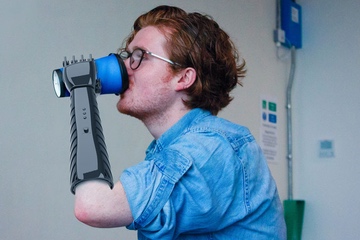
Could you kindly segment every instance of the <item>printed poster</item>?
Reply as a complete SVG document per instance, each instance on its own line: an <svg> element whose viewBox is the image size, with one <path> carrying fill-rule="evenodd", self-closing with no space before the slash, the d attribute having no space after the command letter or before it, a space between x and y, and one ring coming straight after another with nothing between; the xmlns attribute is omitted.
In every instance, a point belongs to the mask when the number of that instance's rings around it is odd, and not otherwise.
<svg viewBox="0 0 360 240"><path fill-rule="evenodd" d="M260 109L261 109L260 133L260 145L266 158L269 163L277 163L278 161L277 157L278 147L278 135L277 131L278 125L278 117L277 112L278 110L277 99L273 97L261 97L261 102L260 100L261 105Z"/></svg>

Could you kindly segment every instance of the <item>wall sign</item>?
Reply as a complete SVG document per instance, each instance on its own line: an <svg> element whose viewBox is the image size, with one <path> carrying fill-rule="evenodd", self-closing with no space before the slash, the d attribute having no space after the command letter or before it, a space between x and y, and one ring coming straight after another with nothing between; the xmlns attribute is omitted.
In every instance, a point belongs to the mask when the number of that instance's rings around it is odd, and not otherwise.
<svg viewBox="0 0 360 240"><path fill-rule="evenodd" d="M277 160L278 144L278 137L277 130L278 126L277 107L277 102L276 98L272 97L261 97L261 102L260 100L261 108L260 106L261 111L260 132L260 145L267 160L269 162L275 163L279 161Z"/></svg>

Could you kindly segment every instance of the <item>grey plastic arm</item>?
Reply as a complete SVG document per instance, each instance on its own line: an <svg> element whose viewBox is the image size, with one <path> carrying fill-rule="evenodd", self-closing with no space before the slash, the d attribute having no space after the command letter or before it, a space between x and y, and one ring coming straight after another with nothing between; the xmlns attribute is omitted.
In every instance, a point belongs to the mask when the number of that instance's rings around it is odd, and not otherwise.
<svg viewBox="0 0 360 240"><path fill-rule="evenodd" d="M84 181L96 179L106 181L112 189L113 185L113 180L105 142L96 98L97 86L98 82L96 78L96 66L94 60L82 60L78 62L74 60L69 65L65 58L64 65L63 78L66 86L70 93L71 103L71 131L70 129L71 137L70 172L71 192L75 195L75 190L77 185Z"/></svg>

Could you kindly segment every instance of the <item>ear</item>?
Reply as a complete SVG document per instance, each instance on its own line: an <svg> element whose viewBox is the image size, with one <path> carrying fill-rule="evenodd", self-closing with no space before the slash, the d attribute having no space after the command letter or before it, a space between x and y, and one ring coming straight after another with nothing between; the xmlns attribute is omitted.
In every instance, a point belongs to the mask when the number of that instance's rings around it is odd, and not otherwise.
<svg viewBox="0 0 360 240"><path fill-rule="evenodd" d="M180 72L178 75L179 77L177 81L175 89L176 91L180 91L184 90L188 88L195 82L196 76L196 72L194 68L192 68L188 67Z"/></svg>

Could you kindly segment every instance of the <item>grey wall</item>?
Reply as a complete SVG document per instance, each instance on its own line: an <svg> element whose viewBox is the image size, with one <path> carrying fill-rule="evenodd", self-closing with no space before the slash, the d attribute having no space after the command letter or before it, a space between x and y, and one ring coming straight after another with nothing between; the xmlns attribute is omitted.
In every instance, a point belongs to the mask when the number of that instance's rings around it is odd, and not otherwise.
<svg viewBox="0 0 360 240"><path fill-rule="evenodd" d="M360 131L359 123L360 115L360 94L360 74L359 70L360 56L360 20L359 16L360 2L348 0L342 1L327 1L323 0L315 1L302 0L298 2L303 6L304 45L302 50L298 52L298 67L294 89L294 122L295 146L294 152L295 158L295 197L306 200L306 206L303 239L335 239L359 239L360 233L358 221L360 214L360 195L359 191L360 177L360 167L359 163L360 147L359 141ZM319 141L324 139L333 140L335 158L319 158Z"/></svg>
<svg viewBox="0 0 360 240"><path fill-rule="evenodd" d="M116 50L130 31L131 25L138 15L160 4L174 4L190 11L206 12L213 16L232 37L248 64L248 75L244 82L245 86L234 91L235 100L220 115L235 122L248 126L258 140L260 133L260 97L264 95L277 97L278 101L278 163L270 165L282 199L287 197L286 174L286 144L285 95L286 84L289 72L289 59L278 60L277 50L272 40L272 32L275 26L275 0L238 0L218 1L212 0L184 1L66 0L60 1L38 0L2 0L0 10L0 125L0 240L25 239L135 239L135 233L124 229L94 229L79 223L73 215L73 197L69 189L69 99L56 99L52 88L51 73L53 69L61 67L64 56L68 56L92 53L96 59ZM359 77L359 48L356 44L360 41L358 10L360 1L302 1L304 22L304 48L298 51L298 65L294 88L294 123L295 197L307 200L304 229L304 239L356 239L360 232L355 224L359 216L359 203L358 182L359 166L356 161L359 154L358 140L359 128L356 121L359 117L358 103ZM119 114L115 107L118 98L114 96L100 96L98 100L114 178L118 178L123 169L142 160L151 137L143 125L138 120ZM318 159L316 145L319 139L331 137L335 140L336 157L332 159Z"/></svg>

